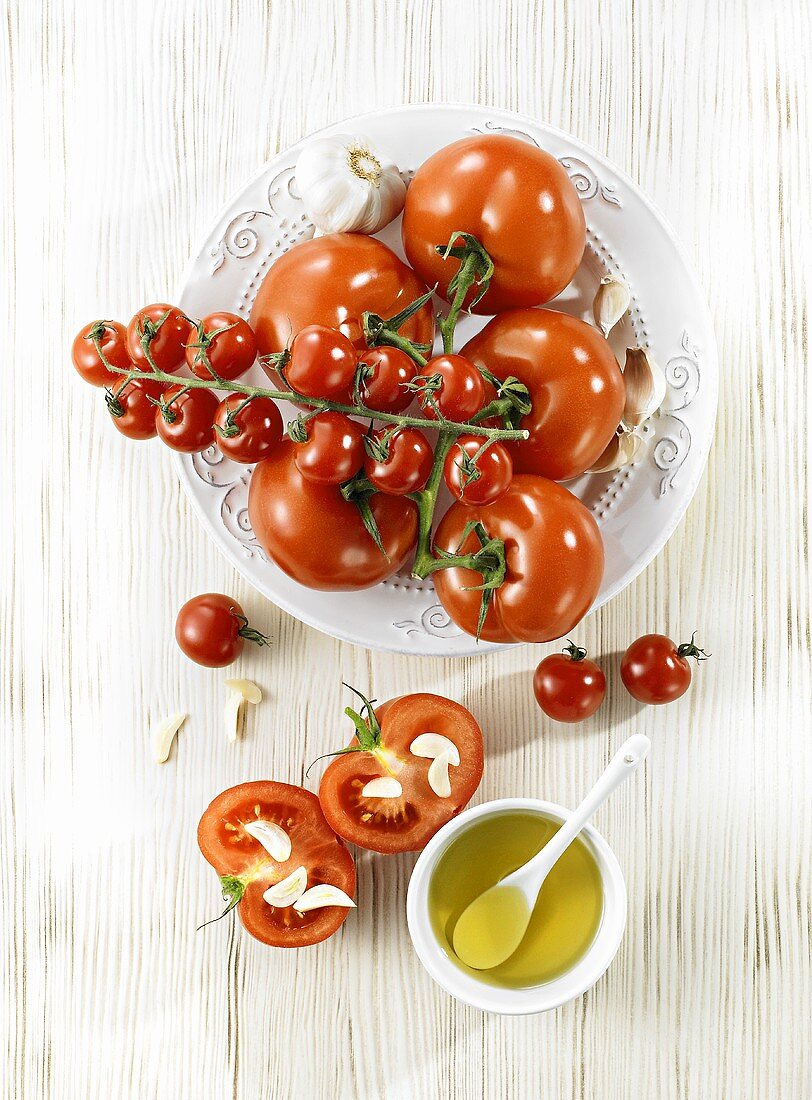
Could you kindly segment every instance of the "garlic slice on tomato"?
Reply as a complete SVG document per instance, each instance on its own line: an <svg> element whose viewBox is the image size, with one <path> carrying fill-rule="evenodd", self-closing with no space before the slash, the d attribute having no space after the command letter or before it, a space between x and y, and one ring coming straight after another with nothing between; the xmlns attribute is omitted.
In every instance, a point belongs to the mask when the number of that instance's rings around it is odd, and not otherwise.
<svg viewBox="0 0 812 1100"><path fill-rule="evenodd" d="M152 740L154 756L157 763L165 763L168 759L173 741L188 715L184 713L177 713L163 720L153 729Z"/></svg>
<svg viewBox="0 0 812 1100"><path fill-rule="evenodd" d="M458 748L448 737L432 732L426 732L415 737L410 746L410 754L431 760L427 776L428 784L436 796L443 798L451 797L449 766L459 766L460 758Z"/></svg>
<svg viewBox="0 0 812 1100"><path fill-rule="evenodd" d="M300 913L304 913L316 909L331 906L339 906L349 908L356 908L356 904L345 892L334 886L327 884L318 884L305 892L293 905L294 910Z"/></svg>
<svg viewBox="0 0 812 1100"><path fill-rule="evenodd" d="M395 218L402 210L405 202L406 186L395 164L366 137L353 135L333 135L311 141L300 153L295 169L296 184L307 214L318 229L328 233L345 232L376 233Z"/></svg>
<svg viewBox="0 0 812 1100"><path fill-rule="evenodd" d="M227 740L231 743L237 742L243 706L247 702L256 705L262 700L262 694L260 689L254 682L244 679L226 679L225 685L230 691L224 709L224 721Z"/></svg>
<svg viewBox="0 0 812 1100"><path fill-rule="evenodd" d="M262 819L258 819L243 824L243 829L251 836L256 839L274 860L280 863L286 862L290 857L292 849L292 844L289 836L282 828L275 823Z"/></svg>
<svg viewBox="0 0 812 1100"><path fill-rule="evenodd" d="M366 783L360 792L362 796L368 798L398 798L402 796L403 791L401 783L395 778L390 776L381 776L373 779Z"/></svg>
<svg viewBox="0 0 812 1100"><path fill-rule="evenodd" d="M300 866L284 879L276 883L263 893L263 900L275 907L288 907L296 903L305 892L307 883L307 872L304 866Z"/></svg>

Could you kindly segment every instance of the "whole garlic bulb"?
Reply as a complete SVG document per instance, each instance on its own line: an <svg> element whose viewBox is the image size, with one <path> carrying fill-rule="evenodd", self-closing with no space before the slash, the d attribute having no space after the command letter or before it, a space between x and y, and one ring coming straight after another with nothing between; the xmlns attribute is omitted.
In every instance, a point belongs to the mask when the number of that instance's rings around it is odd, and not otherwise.
<svg viewBox="0 0 812 1100"><path fill-rule="evenodd" d="M300 152L295 171L297 186L307 213L318 229L324 232L356 232L371 234L380 230L401 212L405 201L406 187L395 164L363 136L335 135L313 140Z"/></svg>

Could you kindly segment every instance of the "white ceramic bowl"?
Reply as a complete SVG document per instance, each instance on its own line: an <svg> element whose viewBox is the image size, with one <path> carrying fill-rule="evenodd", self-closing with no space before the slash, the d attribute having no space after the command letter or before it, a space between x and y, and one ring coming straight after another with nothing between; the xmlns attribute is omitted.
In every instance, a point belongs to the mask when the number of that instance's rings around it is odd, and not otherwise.
<svg viewBox="0 0 812 1100"><path fill-rule="evenodd" d="M482 1010L507 1015L525 1015L551 1010L581 995L604 974L618 950L626 924L627 900L625 881L617 859L605 839L589 824L579 835L595 858L602 878L604 901L600 923L590 948L572 969L555 979L539 985L516 989L499 987L481 981L459 968L451 959L432 928L428 910L429 887L440 858L456 838L476 821L516 810L533 812L560 822L571 812L555 803L525 798L508 798L491 801L466 811L446 824L431 840L416 863L408 888L407 917L409 930L415 950L428 973L446 991L461 1001Z"/></svg>

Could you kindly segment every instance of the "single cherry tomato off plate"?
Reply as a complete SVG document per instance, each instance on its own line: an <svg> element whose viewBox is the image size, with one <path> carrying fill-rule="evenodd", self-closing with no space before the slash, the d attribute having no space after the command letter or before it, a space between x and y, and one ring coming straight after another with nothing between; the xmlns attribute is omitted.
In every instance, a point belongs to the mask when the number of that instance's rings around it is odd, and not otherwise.
<svg viewBox="0 0 812 1100"><path fill-rule="evenodd" d="M613 352L622 358L625 348L644 343L669 377L668 400L680 425L666 409L646 427L644 446L633 465L617 474L585 475L567 485L585 502L599 524L606 551L605 572L594 603L599 605L626 586L666 543L696 489L707 455L715 418L717 375L714 336L701 290L669 228L632 181L599 154L574 138L523 116L482 107L428 106L384 110L331 128L334 134L356 128L387 149L403 169L416 170L437 150L471 134L510 131L552 153L576 184L588 226L587 250L571 284L548 307L590 322L592 301L601 277L611 274L626 279L633 293L633 311L611 334ZM204 456L176 457L184 484L205 527L239 572L269 598L300 619L332 635L368 647L415 654L480 655L503 643L476 642L457 627L439 605L433 584L394 577L362 593L335 591L329 600L299 584L259 551L255 533L244 519L248 493L244 467ZM347 261L346 252L334 258L323 237L306 244L312 230L289 182L298 149L281 152L226 208L187 273L180 303L189 316L203 316L221 307L246 316L256 305L264 271L278 272L278 286L297 253L297 273L324 262L334 276ZM299 328L314 321L327 325L337 319L346 335L359 347L360 312L366 305L386 316L405 305L409 293L391 292L391 253L403 259L400 219L381 232L388 273L374 303L362 302L357 283L344 302L334 294L318 317L306 301L300 318L291 283L278 311L269 303L270 285L263 305L275 334L264 350L280 351ZM484 327L489 317L462 315L454 345L460 351ZM412 327L407 335L424 342L432 334L432 313L443 304L436 299L421 310L420 331ZM351 262L360 274L374 272L375 257L361 238L362 263ZM249 379L262 385L263 371L256 364ZM250 235L238 236L251 210Z"/></svg>

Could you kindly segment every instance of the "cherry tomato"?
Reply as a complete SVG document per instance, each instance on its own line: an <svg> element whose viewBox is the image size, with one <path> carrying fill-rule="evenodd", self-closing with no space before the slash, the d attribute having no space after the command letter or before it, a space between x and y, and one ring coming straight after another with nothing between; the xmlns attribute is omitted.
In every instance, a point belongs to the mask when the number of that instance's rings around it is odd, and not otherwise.
<svg viewBox="0 0 812 1100"><path fill-rule="evenodd" d="M417 373L413 360L404 352L397 348L384 346L370 349L358 358L359 381L359 395L362 403L371 409L381 412L398 413L403 411L413 402L414 394L408 387Z"/></svg>
<svg viewBox="0 0 812 1100"><path fill-rule="evenodd" d="M155 402L164 390L162 384L149 380L133 379L120 381L110 388L106 395L107 408L117 429L130 439L143 440L152 438L157 434Z"/></svg>
<svg viewBox="0 0 812 1100"><path fill-rule="evenodd" d="M535 696L539 706L546 715L559 722L572 723L586 719L596 712L604 699L606 687L605 675L597 663L587 658L587 650L569 643L562 653L551 654L540 662L535 671L533 685Z"/></svg>
<svg viewBox="0 0 812 1100"><path fill-rule="evenodd" d="M295 444L294 460L299 471L309 480L331 485L340 484L350 479L359 471L364 461L364 431L360 424L342 413L326 411L315 415L306 421L307 441Z"/></svg>
<svg viewBox="0 0 812 1100"><path fill-rule="evenodd" d="M585 247L585 220L578 193L561 164L548 153L520 139L502 135L478 135L455 142L438 151L418 169L407 191L402 227L403 244L410 264L428 285L439 283L439 294L448 297L448 285L461 263L453 258L443 260L435 246L448 244L454 232L461 231L475 235L495 264L489 290L472 311L485 314L498 313L506 309L539 305L556 296L570 282L580 263Z"/></svg>
<svg viewBox="0 0 812 1100"><path fill-rule="evenodd" d="M218 404L214 417L215 439L220 450L226 457L241 463L255 463L268 455L280 442L283 430L282 417L276 404L272 399L260 396L247 400L244 394L233 393Z"/></svg>
<svg viewBox="0 0 812 1100"><path fill-rule="evenodd" d="M492 504L477 507L454 503L437 527L435 545L444 551L472 554L481 548L481 541L473 530L462 540L468 522L481 522L489 538L498 538L504 541L506 564L505 579L490 600L481 633L483 639L496 642L546 642L568 634L583 617L597 596L603 572L604 554L600 532L590 511L567 489L545 478L516 474L504 495ZM469 634L476 635L482 595L474 586L482 585L482 576L470 568L450 567L432 573L437 596L453 621Z"/></svg>
<svg viewBox="0 0 812 1100"><path fill-rule="evenodd" d="M264 899L265 892L303 866L306 871L306 889L319 885L332 885L352 899L355 891L355 871L351 855L329 826L316 796L300 787L273 781L244 782L221 793L206 809L198 827L198 843L203 856L219 874L224 900L228 900L227 914L235 905L245 929L260 941L274 947L297 948L319 943L336 932L351 910L346 906L332 905L300 913L290 905L273 905ZM259 822L283 832L290 842L290 856L284 860L275 860L253 833L245 828Z"/></svg>
<svg viewBox="0 0 812 1100"><path fill-rule="evenodd" d="M504 494L511 482L513 474L513 464L510 454L504 444L497 441L489 443L483 452L482 448L486 441L481 437L462 435L453 444L446 458L444 466L444 478L446 486L456 500L472 505L492 503Z"/></svg>
<svg viewBox="0 0 812 1100"><path fill-rule="evenodd" d="M306 396L326 399L346 404L351 403L353 382L358 356L354 345L339 330L321 325L313 324L305 327L298 332L291 342L288 361L284 371L285 380L295 391Z"/></svg>
<svg viewBox="0 0 812 1100"><path fill-rule="evenodd" d="M156 411L156 426L158 436L172 449L180 452L195 453L203 451L214 442L214 419L218 406L217 398L212 391L204 389L185 389L181 384L166 390Z"/></svg>
<svg viewBox="0 0 812 1100"><path fill-rule="evenodd" d="M213 668L224 667L233 663L242 653L246 639L261 646L269 644L268 638L250 626L241 606L226 594L209 593L193 597L182 606L176 619L175 634L177 643L185 655L200 665Z"/></svg>
<svg viewBox="0 0 812 1100"><path fill-rule="evenodd" d="M470 360L454 353L433 357L414 380L423 387L418 390L418 400L426 419L436 419L434 404L446 419L465 423L485 406L486 391L482 375Z"/></svg>
<svg viewBox="0 0 812 1100"><path fill-rule="evenodd" d="M693 635L690 642L678 646L669 638L660 634L648 634L639 638L626 650L621 663L621 677L625 687L634 698L643 703L659 705L671 702L684 695L691 683L692 673L688 658L692 657L698 662L711 656L695 645Z"/></svg>
<svg viewBox="0 0 812 1100"><path fill-rule="evenodd" d="M185 360L191 371L200 379L211 380L215 375L226 380L235 380L250 369L256 358L256 340L252 329L247 321L235 314L224 312L217 312L208 315L190 332L185 351Z"/></svg>
<svg viewBox="0 0 812 1100"><path fill-rule="evenodd" d="M307 587L324 590L351 590L371 587L395 573L402 566L415 545L417 533L417 507L411 499L377 493L368 500L370 511L377 525L385 552L381 553L363 523L358 507L343 498L339 487L310 481L301 474L294 460L295 444L284 439L270 456L256 465L250 481L248 510L252 529L268 556L289 576Z"/></svg>
<svg viewBox="0 0 812 1100"><path fill-rule="evenodd" d="M528 440L508 443L516 473L535 473L561 482L578 476L595 463L609 443L622 417L625 400L625 387L620 367L608 343L596 329L576 318L551 310L527 310L505 312L494 318L462 350L477 367L483 367L503 381L513 375L528 388L532 408L519 425L531 432Z"/></svg>
<svg viewBox="0 0 812 1100"><path fill-rule="evenodd" d="M366 442L367 454L364 463L364 469L367 479L380 491L395 495L400 495L417 492L425 486L431 473L433 462L433 451L426 436L418 429L406 427L394 430L380 429L373 432L371 440Z"/></svg>
<svg viewBox="0 0 812 1100"><path fill-rule="evenodd" d="M327 235L297 244L274 263L259 289L251 316L260 355L281 351L304 326L318 324L339 329L361 353L367 349L361 318L366 310L387 318L393 316L425 293L426 288L409 268L385 245L375 238L360 234L342 233ZM434 334L434 318L430 301L403 325L401 334L414 342L431 344Z"/></svg>
<svg viewBox="0 0 812 1100"><path fill-rule="evenodd" d="M327 768L320 783L319 797L326 819L339 836L363 848L384 853L421 850L431 837L467 804L480 783L483 770L483 746L481 729L469 711L458 703L440 696L423 693L399 697L374 710L367 700L353 719L357 731L349 746L357 750L338 756ZM426 732L444 737L453 756L447 772L451 790L448 795L437 794L428 781L428 771L434 760L409 751L417 738ZM402 792L390 798L363 794L367 783L382 777L396 778Z"/></svg>
<svg viewBox="0 0 812 1100"><path fill-rule="evenodd" d="M72 361L76 370L87 383L94 386L112 386L123 377L117 372L108 370L101 359L93 341L94 335L99 341L103 355L110 363L125 370L131 370L132 366L126 347L126 329L117 321L98 321L87 325L77 334L72 346Z"/></svg>
<svg viewBox="0 0 812 1100"><path fill-rule="evenodd" d="M144 349L144 341L148 344L150 356L158 369L166 373L177 373L185 363L186 345L193 335L194 330L180 310L170 305L160 303L147 306L137 312L127 326L127 347L130 358L139 369L146 371L152 370Z"/></svg>

